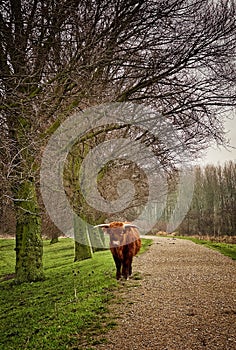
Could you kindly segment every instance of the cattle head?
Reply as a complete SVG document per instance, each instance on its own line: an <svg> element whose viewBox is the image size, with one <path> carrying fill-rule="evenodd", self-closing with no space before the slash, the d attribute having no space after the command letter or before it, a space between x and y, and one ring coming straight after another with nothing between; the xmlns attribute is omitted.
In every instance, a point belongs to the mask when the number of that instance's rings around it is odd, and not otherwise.
<svg viewBox="0 0 236 350"><path fill-rule="evenodd" d="M108 224L101 224L93 227L98 227L102 228L103 231L110 236L110 242L112 247L117 247L123 245L124 235L129 232L128 231L129 228L139 228L135 225L130 223L122 222L112 222Z"/></svg>

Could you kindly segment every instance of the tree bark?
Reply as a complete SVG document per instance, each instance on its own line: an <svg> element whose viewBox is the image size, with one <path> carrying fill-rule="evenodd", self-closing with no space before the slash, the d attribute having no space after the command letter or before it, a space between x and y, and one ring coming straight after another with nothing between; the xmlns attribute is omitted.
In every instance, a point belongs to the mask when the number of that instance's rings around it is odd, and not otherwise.
<svg viewBox="0 0 236 350"><path fill-rule="evenodd" d="M107 249L105 245L105 236L103 232L100 231L102 230L97 230L92 233L94 234L89 233L89 235L93 251L93 252L102 251Z"/></svg>
<svg viewBox="0 0 236 350"><path fill-rule="evenodd" d="M75 254L74 261L78 261L91 258L93 257L93 251L90 240L89 236L88 231L85 223L84 225L82 221L80 221L78 217L74 217L74 223L75 243Z"/></svg>
<svg viewBox="0 0 236 350"><path fill-rule="evenodd" d="M16 190L16 198L20 198L15 202L15 206L17 218L16 229L16 269L15 267L16 275L16 283L37 281L45 279L44 278L42 258L43 254L43 244L41 234L41 219L39 215L39 209L37 203L37 199L34 180L26 180L21 183Z"/></svg>

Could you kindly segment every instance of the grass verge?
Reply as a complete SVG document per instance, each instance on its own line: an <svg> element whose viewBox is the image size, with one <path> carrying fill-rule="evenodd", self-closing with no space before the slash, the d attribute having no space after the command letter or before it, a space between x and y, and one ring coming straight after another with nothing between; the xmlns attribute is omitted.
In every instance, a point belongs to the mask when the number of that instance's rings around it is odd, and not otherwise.
<svg viewBox="0 0 236 350"><path fill-rule="evenodd" d="M190 240L194 243L203 245L211 249L214 249L218 251L224 255L229 257L233 259L234 260L236 260L236 244L231 244L215 242L200 239L191 237L183 236L177 238L180 238Z"/></svg>
<svg viewBox="0 0 236 350"><path fill-rule="evenodd" d="M73 259L74 253L74 242L70 239L61 239L58 244L50 245L49 241L44 241L44 265L46 277L46 281L27 284L15 285L12 279L5 279L11 277L14 272L15 261L14 240L0 240L1 261L0 259L0 350L30 349L61 350L67 349L80 350L89 350L86 344L93 344L93 337L102 334L115 325L111 315L107 314L107 304L112 299L114 290L121 287L115 279L115 268L110 251L96 252L94 258L74 263ZM146 250L152 241L144 239L141 253Z"/></svg>

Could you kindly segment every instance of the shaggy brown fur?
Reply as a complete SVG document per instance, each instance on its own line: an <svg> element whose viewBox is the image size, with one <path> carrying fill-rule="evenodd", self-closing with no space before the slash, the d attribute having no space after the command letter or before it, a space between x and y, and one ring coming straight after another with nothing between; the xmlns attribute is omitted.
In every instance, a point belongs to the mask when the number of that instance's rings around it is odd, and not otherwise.
<svg viewBox="0 0 236 350"><path fill-rule="evenodd" d="M112 222L104 227L102 227L105 233L109 234L110 238L110 249L114 259L116 266L116 278L119 279L121 278L121 274L127 280L132 273L132 262L133 258L139 251L141 247L141 241L137 227L125 227L125 224L133 225L127 222Z"/></svg>

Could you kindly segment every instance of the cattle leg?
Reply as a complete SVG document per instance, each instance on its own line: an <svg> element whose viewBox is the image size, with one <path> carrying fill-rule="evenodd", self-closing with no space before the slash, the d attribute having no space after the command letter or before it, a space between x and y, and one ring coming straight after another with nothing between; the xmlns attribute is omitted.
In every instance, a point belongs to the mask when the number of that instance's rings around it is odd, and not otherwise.
<svg viewBox="0 0 236 350"><path fill-rule="evenodd" d="M132 274L132 257L131 260L129 262L129 276L133 275Z"/></svg>
<svg viewBox="0 0 236 350"><path fill-rule="evenodd" d="M122 276L127 280L129 275L128 272L128 267L126 263L123 263L122 270Z"/></svg>
<svg viewBox="0 0 236 350"><path fill-rule="evenodd" d="M127 260L123 262L122 271L122 275L127 281L130 275L130 271L132 272L131 264L129 259L127 259Z"/></svg>
<svg viewBox="0 0 236 350"><path fill-rule="evenodd" d="M116 257L114 257L114 259L116 266L116 278L118 281L121 277L121 263L120 259L119 259Z"/></svg>

